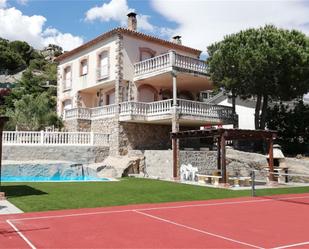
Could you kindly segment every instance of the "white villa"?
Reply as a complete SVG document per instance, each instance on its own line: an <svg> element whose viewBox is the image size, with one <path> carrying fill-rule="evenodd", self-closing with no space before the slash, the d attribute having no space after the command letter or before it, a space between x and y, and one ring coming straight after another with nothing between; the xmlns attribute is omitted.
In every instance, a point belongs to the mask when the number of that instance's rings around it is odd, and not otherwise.
<svg viewBox="0 0 309 249"><path fill-rule="evenodd" d="M128 13L128 28L116 28L103 34L79 47L60 56L56 60L58 64L58 86L57 109L58 115L64 118L66 131L88 131L105 133L110 135L110 152L123 155L130 149L165 149L171 146L169 132L181 129L197 129L202 125L219 125L232 124L237 117L229 107L201 102L203 91L212 89L212 84L207 75L207 64L198 58L202 51L182 45L180 36L175 36L172 41L163 40L137 31L136 13Z"/></svg>

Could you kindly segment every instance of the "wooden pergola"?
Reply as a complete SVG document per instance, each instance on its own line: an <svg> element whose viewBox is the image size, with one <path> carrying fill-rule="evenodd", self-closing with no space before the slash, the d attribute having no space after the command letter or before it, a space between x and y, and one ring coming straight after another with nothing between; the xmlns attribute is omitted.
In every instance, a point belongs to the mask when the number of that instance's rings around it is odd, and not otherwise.
<svg viewBox="0 0 309 249"><path fill-rule="evenodd" d="M277 131L263 130L247 130L239 129L209 128L211 129L199 130L193 130L174 132L171 133L171 137L173 145L173 178L179 178L179 146L178 139L199 138L212 138L217 140L217 166L218 170L221 170L222 178L222 183L227 183L226 158L226 140L264 140L268 143L269 147L269 160L268 164L270 173L274 172L273 153L273 141L277 135ZM273 173L269 177L272 182L273 180Z"/></svg>

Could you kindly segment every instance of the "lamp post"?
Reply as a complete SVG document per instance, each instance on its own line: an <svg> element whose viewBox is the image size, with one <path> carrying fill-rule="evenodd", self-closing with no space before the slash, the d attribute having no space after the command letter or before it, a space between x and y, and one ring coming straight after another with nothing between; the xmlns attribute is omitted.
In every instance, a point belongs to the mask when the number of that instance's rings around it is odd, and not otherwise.
<svg viewBox="0 0 309 249"><path fill-rule="evenodd" d="M2 116L0 116L0 194L1 192L1 181L2 173L1 175L2 171L2 145L3 133L3 129L5 124L8 120L8 117Z"/></svg>

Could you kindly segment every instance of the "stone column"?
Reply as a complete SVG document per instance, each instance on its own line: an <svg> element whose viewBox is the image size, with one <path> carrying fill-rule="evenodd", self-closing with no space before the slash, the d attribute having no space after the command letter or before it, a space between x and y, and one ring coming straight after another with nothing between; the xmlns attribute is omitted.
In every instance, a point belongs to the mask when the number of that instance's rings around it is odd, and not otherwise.
<svg viewBox="0 0 309 249"><path fill-rule="evenodd" d="M179 117L177 101L177 76L175 71L172 71L172 75L173 93L173 105L171 109L172 123L172 132L178 132L179 130ZM173 157L173 175L174 179L178 180L180 176L180 172L179 153L179 140L177 139L173 139L172 143Z"/></svg>
<svg viewBox="0 0 309 249"><path fill-rule="evenodd" d="M116 59L115 72L115 104L119 106L116 109L115 118L113 123L114 123L112 131L110 135L110 154L113 155L119 155L120 153L121 142L120 139L120 123L119 119L120 109L120 104L122 101L122 94L123 68L123 38L121 34L117 34L116 47L116 54L115 61Z"/></svg>

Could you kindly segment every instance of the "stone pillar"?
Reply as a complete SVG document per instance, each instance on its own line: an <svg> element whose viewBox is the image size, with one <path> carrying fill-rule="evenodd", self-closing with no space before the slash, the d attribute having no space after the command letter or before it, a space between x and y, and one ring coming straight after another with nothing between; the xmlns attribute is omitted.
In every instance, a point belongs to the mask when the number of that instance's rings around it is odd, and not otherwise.
<svg viewBox="0 0 309 249"><path fill-rule="evenodd" d="M116 47L116 56L115 61L116 59L115 72L115 104L119 106L116 109L114 127L110 135L110 154L115 155L119 155L120 151L121 144L120 137L120 123L119 119L120 109L120 104L122 101L123 93L122 89L123 79L123 38L121 34L117 34Z"/></svg>
<svg viewBox="0 0 309 249"><path fill-rule="evenodd" d="M172 71L173 97L173 105L171 109L172 123L172 132L178 132L179 130L179 116L177 102L177 77L176 72ZM179 152L179 141L178 139L174 139L172 140L173 160L173 177L178 180L180 176L180 171Z"/></svg>

